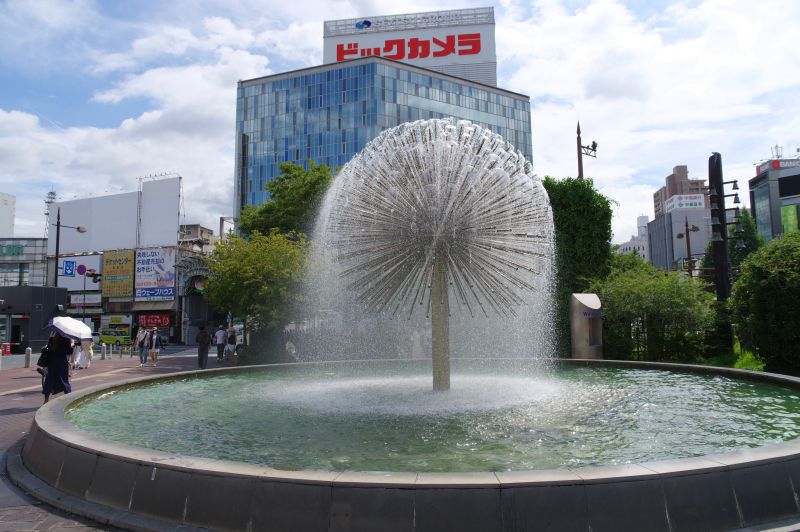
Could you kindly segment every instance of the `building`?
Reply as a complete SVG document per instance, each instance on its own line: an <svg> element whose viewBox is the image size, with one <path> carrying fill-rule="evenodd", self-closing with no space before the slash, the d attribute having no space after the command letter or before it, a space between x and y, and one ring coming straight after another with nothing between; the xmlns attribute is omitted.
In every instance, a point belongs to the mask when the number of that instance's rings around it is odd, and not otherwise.
<svg viewBox="0 0 800 532"><path fill-rule="evenodd" d="M0 238L0 286L44 286L46 282L46 248L47 240L43 238Z"/></svg>
<svg viewBox="0 0 800 532"><path fill-rule="evenodd" d="M0 193L0 238L14 238L14 233L16 200L15 196L4 193Z"/></svg>
<svg viewBox="0 0 800 532"><path fill-rule="evenodd" d="M468 120L500 135L514 146L528 159L532 160L530 102L527 96L422 68L373 56L340 63L328 64L239 82L237 96L234 214L237 219L244 206L263 204L269 197L264 185L280 175L279 163L286 162L304 164L307 159L335 168L343 166L371 140L383 131L405 122L423 119L451 117Z"/></svg>
<svg viewBox="0 0 800 532"><path fill-rule="evenodd" d="M756 167L756 177L749 180L750 203L752 212L756 222L758 233L768 242L785 233L798 231L798 209L800 205L800 159L779 159L765 161Z"/></svg>
<svg viewBox="0 0 800 532"><path fill-rule="evenodd" d="M684 268L689 255L696 261L703 255L710 239L711 231L710 210L701 206L675 208L656 218L647 225L650 264L658 268L668 270L672 270Z"/></svg>
<svg viewBox="0 0 800 532"><path fill-rule="evenodd" d="M616 252L619 254L631 253L636 252L645 262L649 262L648 224L649 220L648 216L645 215L637 217L637 234L632 236L630 240L620 245Z"/></svg>
<svg viewBox="0 0 800 532"><path fill-rule="evenodd" d="M378 56L410 64L486 85L497 86L497 76L494 15L492 7L384 16L379 16L329 21L324 22L323 63L328 64L371 56Z"/></svg>
<svg viewBox="0 0 800 532"><path fill-rule="evenodd" d="M50 332L47 326L50 319L58 315L62 315L67 303L67 291L62 288L39 286L2 286L0 290L0 342L9 345L11 353L23 353L27 347L31 347L34 352L39 352L46 343Z"/></svg>
<svg viewBox="0 0 800 532"><path fill-rule="evenodd" d="M656 218L662 215L667 211L666 204L669 199L675 196L694 195L703 195L704 207L709 208L707 188L705 186L705 180L699 179L689 179L688 174L688 170L686 165L680 165L673 168L673 173L665 178L665 185L654 193L654 214Z"/></svg>

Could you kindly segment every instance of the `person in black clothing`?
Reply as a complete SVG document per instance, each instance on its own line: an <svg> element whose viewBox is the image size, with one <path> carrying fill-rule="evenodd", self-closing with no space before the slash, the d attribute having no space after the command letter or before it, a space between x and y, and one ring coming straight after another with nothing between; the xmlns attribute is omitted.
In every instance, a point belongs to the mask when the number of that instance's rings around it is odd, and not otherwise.
<svg viewBox="0 0 800 532"><path fill-rule="evenodd" d="M206 369L209 349L212 340L210 334L206 331L204 326L200 326L199 331L196 337L196 342L198 346L198 364L200 369Z"/></svg>
<svg viewBox="0 0 800 532"><path fill-rule="evenodd" d="M55 332L48 342L49 353L47 357L47 370L42 380L42 392L44 395L44 404L49 401L50 395L61 392L66 394L71 392L71 385L69 381L69 358L72 353L74 346L73 342L69 339Z"/></svg>

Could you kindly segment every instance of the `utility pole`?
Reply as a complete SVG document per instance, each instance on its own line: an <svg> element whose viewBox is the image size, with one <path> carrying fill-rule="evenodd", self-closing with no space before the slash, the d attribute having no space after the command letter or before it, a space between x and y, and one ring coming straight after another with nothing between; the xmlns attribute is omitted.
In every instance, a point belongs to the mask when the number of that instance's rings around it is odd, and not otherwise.
<svg viewBox="0 0 800 532"><path fill-rule="evenodd" d="M578 121L577 128L577 146L578 168L578 179L584 179L583 168L583 162L582 157L585 155L596 158L597 142L593 141L590 145L584 146L582 145L580 124Z"/></svg>

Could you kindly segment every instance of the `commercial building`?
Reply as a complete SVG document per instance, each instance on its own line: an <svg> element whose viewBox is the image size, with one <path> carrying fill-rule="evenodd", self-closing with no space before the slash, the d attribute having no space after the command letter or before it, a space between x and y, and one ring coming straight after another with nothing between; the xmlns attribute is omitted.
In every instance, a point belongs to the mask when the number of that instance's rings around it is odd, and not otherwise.
<svg viewBox="0 0 800 532"><path fill-rule="evenodd" d="M696 261L703 255L711 236L711 225L710 210L702 207L675 208L649 222L647 227L650 263L657 268L668 270L684 268L690 255Z"/></svg>
<svg viewBox="0 0 800 532"><path fill-rule="evenodd" d="M637 253L644 261L649 262L650 255L648 237L648 227L649 217L645 215L637 217L637 234L632 236L630 240L620 245L617 250L617 254L633 253Z"/></svg>
<svg viewBox="0 0 800 532"><path fill-rule="evenodd" d="M0 286L44 286L46 282L46 248L47 240L43 238L0 238Z"/></svg>
<svg viewBox="0 0 800 532"><path fill-rule="evenodd" d="M673 173L665 178L665 185L654 193L654 216L657 218L667 212L667 203L673 196L680 196L703 195L704 208L709 208L708 195L705 184L705 180L701 179L689 179L688 174L688 170L686 165L680 165L673 168Z"/></svg>
<svg viewBox="0 0 800 532"><path fill-rule="evenodd" d="M16 200L15 196L4 193L0 193L0 238L14 238L14 233Z"/></svg>
<svg viewBox="0 0 800 532"><path fill-rule="evenodd" d="M793 232L798 230L798 211L800 204L800 159L773 159L756 166L756 177L749 180L750 203L752 212L756 222L758 233L768 242L785 233Z"/></svg>
<svg viewBox="0 0 800 532"><path fill-rule="evenodd" d="M279 165L284 162L303 164L309 159L334 168L341 167L383 131L406 122L422 119L453 117L470 121L500 135L530 160L532 156L530 105L528 96L496 88L496 61L494 47L494 20L492 8L333 21L325 23L325 65L238 82L237 98L234 214L237 219L244 206L261 204L269 198L264 186L280 174Z"/></svg>
<svg viewBox="0 0 800 532"><path fill-rule="evenodd" d="M31 347L34 352L38 352L46 344L49 333L48 323L52 317L62 314L67 302L67 294L66 289L41 286L5 286L0 288L0 341L4 344L2 348L3 352L23 353L27 347Z"/></svg>

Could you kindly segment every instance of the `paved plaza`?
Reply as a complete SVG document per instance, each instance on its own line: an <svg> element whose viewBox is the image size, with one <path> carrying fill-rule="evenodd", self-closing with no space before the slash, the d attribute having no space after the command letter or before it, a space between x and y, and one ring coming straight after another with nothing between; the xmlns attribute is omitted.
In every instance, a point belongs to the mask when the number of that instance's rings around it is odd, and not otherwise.
<svg viewBox="0 0 800 532"><path fill-rule="evenodd" d="M27 434L36 411L42 403L40 377L33 366L29 368L19 367L24 364L23 357L5 356L0 363L0 433L0 447L3 453L0 462L0 531L25 531L58 530L80 531L89 530L116 530L66 513L46 505L22 492L10 482L6 473L6 461L8 449ZM71 381L75 391L99 384L105 384L141 376L165 374L196 369L197 365L196 351L178 346L168 348L161 356L157 367L138 368L138 358L124 354L121 358L117 353L103 361L97 353L90 368L76 371ZM35 363L35 354L31 365ZM210 364L209 368L217 367Z"/></svg>

